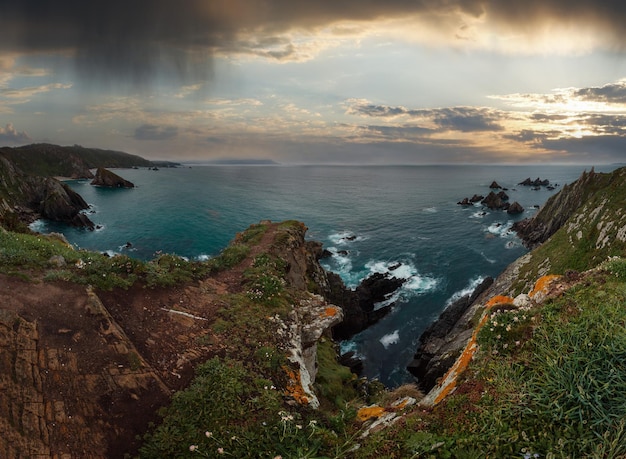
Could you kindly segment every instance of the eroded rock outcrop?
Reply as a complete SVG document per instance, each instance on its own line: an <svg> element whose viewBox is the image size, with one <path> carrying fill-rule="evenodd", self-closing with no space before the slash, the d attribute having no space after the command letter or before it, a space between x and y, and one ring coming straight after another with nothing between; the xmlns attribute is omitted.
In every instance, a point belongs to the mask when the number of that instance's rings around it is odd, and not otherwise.
<svg viewBox="0 0 626 459"><path fill-rule="evenodd" d="M549 198L537 214L530 218L515 223L512 227L528 247L533 248L544 242L560 228L573 214L595 191L592 185L602 180L602 174L595 174L593 167L590 172L584 172L579 179L569 185L564 185L560 192Z"/></svg>
<svg viewBox="0 0 626 459"><path fill-rule="evenodd" d="M95 175L95 178L92 180L91 185L111 188L134 188L134 184L111 171L107 169L103 168L98 168Z"/></svg>
<svg viewBox="0 0 626 459"><path fill-rule="evenodd" d="M3 203L0 207L0 216L6 213L16 213L31 220L41 217L56 221L65 222L75 226L93 229L94 225L81 211L89 207L81 196L66 185L53 178L45 177L37 177L24 174L11 162L0 155L0 199Z"/></svg>
<svg viewBox="0 0 626 459"><path fill-rule="evenodd" d="M425 330L420 337L418 347L412 361L406 368L415 376L421 389L426 392L434 387L438 379L445 373L458 357L458 353L472 331L470 325L466 320L462 320L470 307L480 295L484 293L494 282L493 278L487 277L471 294L466 295L449 305L441 314L438 319Z"/></svg>
<svg viewBox="0 0 626 459"><path fill-rule="evenodd" d="M347 339L379 321L392 310L393 304L389 304L376 308L376 304L385 301L389 295L401 287L405 280L388 274L376 273L365 279L361 283L355 290L348 289L338 275L333 273L327 273L327 278L331 288L331 292L327 300L342 307L344 314L344 320L333 328L333 338L340 340Z"/></svg>

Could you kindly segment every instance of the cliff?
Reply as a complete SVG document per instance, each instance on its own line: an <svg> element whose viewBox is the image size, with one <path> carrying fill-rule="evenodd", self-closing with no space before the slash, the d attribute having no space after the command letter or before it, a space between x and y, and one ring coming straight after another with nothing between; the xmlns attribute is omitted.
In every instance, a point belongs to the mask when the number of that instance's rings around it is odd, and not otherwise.
<svg viewBox="0 0 626 459"><path fill-rule="evenodd" d="M52 178L46 177L38 177L24 174L17 166L0 155L0 224L11 227L18 227L18 219L28 222L40 217L66 222L75 226L93 228L93 223L84 215L80 211L89 207L83 198L67 186Z"/></svg>
<svg viewBox="0 0 626 459"><path fill-rule="evenodd" d="M0 399L0 457L122 457L126 454L149 458L176 457L345 457L349 458L462 457L622 457L626 456L626 311L626 259L620 258L626 248L626 169L607 174L583 174L580 181L562 189L527 225L552 234L543 243L508 267L498 278L442 314L443 329L431 328L423 339L435 338L440 345L434 353L448 364L424 399L415 387L405 386L389 391L373 381L360 380L337 362L337 351L329 330L340 322L345 311L327 300L337 294L331 278L319 265L320 244L305 239L306 226L298 222L262 222L237 235L219 256L201 264L165 254L147 264L124 256L109 258L99 254L74 250L55 237L24 235L0 230L0 385L8 396Z"/></svg>
<svg viewBox="0 0 626 459"><path fill-rule="evenodd" d="M13 229L24 228L24 224L38 218L44 218L90 229L94 229L94 224L81 211L89 207L86 202L66 185L58 181L53 177L86 178L95 178L90 169L97 168L98 172L94 185L129 188L135 186L104 167L123 167L152 166L151 162L140 157L121 152L89 148L79 146L65 147L48 144L35 144L16 148L4 147L0 149L0 225Z"/></svg>
<svg viewBox="0 0 626 459"><path fill-rule="evenodd" d="M328 367L340 367L335 363L318 364L317 345L330 328L341 321L342 309L326 302L322 296L308 292L306 287L324 279L324 273L304 238L306 227L299 222L261 223L238 235L220 256L207 263L193 263L167 254L147 264L125 257L108 258L98 254L71 249L61 241L40 236L18 235L0 229L0 380L4 395L0 404L0 457L120 457L138 452L137 436L145 434L150 422L158 421L157 410L168 405L173 393L190 385L196 366L204 361L239 367L242 379L234 382L244 392L253 392L255 401L245 401L255 421L275 424L281 410L306 410L319 407L324 398L314 386L319 375L329 381ZM238 431L241 420L229 412L228 420L208 420L203 429ZM174 444L159 449L157 457L167 457ZM220 399L225 406L235 400ZM240 435L252 435L250 428Z"/></svg>

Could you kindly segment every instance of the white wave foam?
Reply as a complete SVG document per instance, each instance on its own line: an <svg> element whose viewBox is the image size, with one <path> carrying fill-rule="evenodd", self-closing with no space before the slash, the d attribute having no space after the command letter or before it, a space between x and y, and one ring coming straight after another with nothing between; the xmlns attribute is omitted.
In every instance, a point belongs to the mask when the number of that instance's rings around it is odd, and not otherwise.
<svg viewBox="0 0 626 459"><path fill-rule="evenodd" d="M207 261L213 257L209 256L211 255L201 254L197 256L196 255L196 260L203 262Z"/></svg>
<svg viewBox="0 0 626 459"><path fill-rule="evenodd" d="M338 245L345 245L355 241L358 242L362 241L366 239L364 236L357 235L352 232L348 231L344 231L335 233L329 235L328 238L333 244Z"/></svg>
<svg viewBox="0 0 626 459"><path fill-rule="evenodd" d="M456 292L450 297L446 303L446 307L458 300L464 296L469 295L482 283L485 278L480 276L474 278L470 280L469 284L464 288Z"/></svg>
<svg viewBox="0 0 626 459"><path fill-rule="evenodd" d="M437 208L433 206L434 207L427 207L422 209L423 212L430 213L437 213L438 211L438 209Z"/></svg>
<svg viewBox="0 0 626 459"><path fill-rule="evenodd" d="M438 279L421 275L413 264L405 262L396 262L370 261L365 266L369 271L361 280L373 274L378 273L405 280L404 284L383 301L375 304L375 310L382 308L405 298L414 296L432 290L438 286Z"/></svg>
<svg viewBox="0 0 626 459"><path fill-rule="evenodd" d="M399 330L395 330L395 331L389 334L387 334L380 338L379 340L386 350L390 345L395 344L399 343Z"/></svg>
<svg viewBox="0 0 626 459"><path fill-rule="evenodd" d="M487 214L487 212L483 211L476 211L478 212L474 212L470 217L471 218L482 218L486 216Z"/></svg>
<svg viewBox="0 0 626 459"><path fill-rule="evenodd" d="M480 252L480 254L485 260L491 264L492 264L496 263L497 260L488 258L484 253L485 252Z"/></svg>
<svg viewBox="0 0 626 459"><path fill-rule="evenodd" d="M486 231L491 234L502 237L510 237L515 233L511 229L513 222L500 223L502 222L496 222L487 227Z"/></svg>
<svg viewBox="0 0 626 459"><path fill-rule="evenodd" d="M121 255L121 253L111 250L106 250L105 252L108 256L112 258L117 256Z"/></svg>
<svg viewBox="0 0 626 459"><path fill-rule="evenodd" d="M350 340L346 340L339 343L339 350L341 355L345 354L349 352L354 352L354 358L364 361L366 357L358 352L358 344L354 341Z"/></svg>
<svg viewBox="0 0 626 459"><path fill-rule="evenodd" d="M39 232L40 233L44 231L45 227L45 221L41 219L39 219L34 221L28 225L29 229L30 229L35 232Z"/></svg>

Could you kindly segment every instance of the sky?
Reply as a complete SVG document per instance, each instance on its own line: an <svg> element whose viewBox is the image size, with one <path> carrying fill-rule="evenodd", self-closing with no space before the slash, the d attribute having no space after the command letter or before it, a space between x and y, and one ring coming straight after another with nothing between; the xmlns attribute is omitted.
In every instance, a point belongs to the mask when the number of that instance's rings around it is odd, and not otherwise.
<svg viewBox="0 0 626 459"><path fill-rule="evenodd" d="M0 0L0 147L43 142L121 150L151 159L186 161L262 158L288 164L332 164L547 163L598 164L626 162L626 2L614 0L306 0Z"/></svg>

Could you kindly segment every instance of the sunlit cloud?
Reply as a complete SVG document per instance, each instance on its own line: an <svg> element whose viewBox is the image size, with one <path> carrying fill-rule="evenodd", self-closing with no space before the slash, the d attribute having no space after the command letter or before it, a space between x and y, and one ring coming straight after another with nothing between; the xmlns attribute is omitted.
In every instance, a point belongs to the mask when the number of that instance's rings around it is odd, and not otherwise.
<svg viewBox="0 0 626 459"><path fill-rule="evenodd" d="M502 101L513 107L541 111L563 113L596 112L626 112L626 80L621 80L617 82L598 87L582 88L564 88L554 89L550 94L536 94L532 93L522 94L492 95L488 98Z"/></svg>
<svg viewBox="0 0 626 459"><path fill-rule="evenodd" d="M0 127L0 142L4 145L16 145L28 143L32 141L29 135L24 131L19 132L15 128L12 123L7 123L4 128Z"/></svg>
<svg viewBox="0 0 626 459"><path fill-rule="evenodd" d="M11 89L6 89L0 90L0 97L11 99L20 103L24 103L29 101L36 95L60 89L71 89L72 84L52 83L43 85L30 87Z"/></svg>

